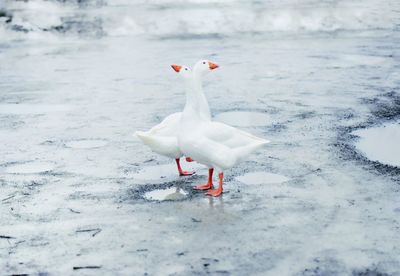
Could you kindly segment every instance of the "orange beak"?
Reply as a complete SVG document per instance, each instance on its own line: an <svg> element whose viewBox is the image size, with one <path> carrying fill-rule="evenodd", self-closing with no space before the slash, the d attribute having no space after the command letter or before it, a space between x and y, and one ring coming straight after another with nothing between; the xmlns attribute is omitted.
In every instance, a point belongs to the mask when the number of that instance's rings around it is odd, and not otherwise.
<svg viewBox="0 0 400 276"><path fill-rule="evenodd" d="M208 62L209 66L209 67L211 70L215 69L219 67L219 65L211 62Z"/></svg>
<svg viewBox="0 0 400 276"><path fill-rule="evenodd" d="M179 72L181 70L182 66L176 65L174 64L170 66L177 72Z"/></svg>

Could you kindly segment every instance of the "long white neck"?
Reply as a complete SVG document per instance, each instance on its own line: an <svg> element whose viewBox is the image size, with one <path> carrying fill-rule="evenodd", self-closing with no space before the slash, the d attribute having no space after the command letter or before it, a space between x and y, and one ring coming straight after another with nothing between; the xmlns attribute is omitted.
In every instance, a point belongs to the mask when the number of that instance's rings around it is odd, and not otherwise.
<svg viewBox="0 0 400 276"><path fill-rule="evenodd" d="M202 78L202 74L196 70L195 69L193 73L194 79L194 88L196 92L196 99L198 103L198 109L200 113L200 115L203 120L210 121L211 119L211 114L208 102L206 97L203 91L203 87L202 86L203 82Z"/></svg>
<svg viewBox="0 0 400 276"><path fill-rule="evenodd" d="M199 123L211 120L210 109L206 98L203 92L200 78L194 74L190 77L185 79L186 93L186 103L182 113L181 124L182 129L188 130L195 126Z"/></svg>
<svg viewBox="0 0 400 276"><path fill-rule="evenodd" d="M202 82L201 75L195 72L194 71L192 77L185 79L186 93L186 104L183 113L183 118L186 123L190 122L199 121L211 121L211 116L209 107L208 102L203 92L202 87Z"/></svg>

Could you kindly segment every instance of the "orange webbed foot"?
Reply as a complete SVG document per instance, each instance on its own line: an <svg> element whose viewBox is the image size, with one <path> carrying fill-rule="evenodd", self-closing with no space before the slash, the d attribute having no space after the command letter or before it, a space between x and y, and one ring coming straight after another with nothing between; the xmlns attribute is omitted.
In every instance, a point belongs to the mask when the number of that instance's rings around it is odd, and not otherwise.
<svg viewBox="0 0 400 276"><path fill-rule="evenodd" d="M189 162L193 162L194 160L190 157L186 157L186 161Z"/></svg>
<svg viewBox="0 0 400 276"><path fill-rule="evenodd" d="M207 190L213 188L213 184L211 183L207 183L199 185L198 185L194 187L193 188L193 189L198 190Z"/></svg>
<svg viewBox="0 0 400 276"><path fill-rule="evenodd" d="M178 158L176 159L175 160L177 165L178 171L180 176L190 176L194 174L195 172L186 171L182 170L181 166L180 165L180 159Z"/></svg>
<svg viewBox="0 0 400 276"><path fill-rule="evenodd" d="M210 168L209 170L209 174L207 183L195 186L196 187L192 187L196 190L207 190L213 188L212 178L213 172L213 168Z"/></svg>
<svg viewBox="0 0 400 276"><path fill-rule="evenodd" d="M223 191L223 173L221 173L223 172L219 173L219 187L216 189L209 190L206 194L207 195L215 197L217 197L221 195Z"/></svg>
<svg viewBox="0 0 400 276"><path fill-rule="evenodd" d="M210 190L205 194L211 196L216 197L220 196L222 194L222 190L220 189L214 189Z"/></svg>
<svg viewBox="0 0 400 276"><path fill-rule="evenodd" d="M181 171L180 174L180 176L190 176L196 173L192 171Z"/></svg>

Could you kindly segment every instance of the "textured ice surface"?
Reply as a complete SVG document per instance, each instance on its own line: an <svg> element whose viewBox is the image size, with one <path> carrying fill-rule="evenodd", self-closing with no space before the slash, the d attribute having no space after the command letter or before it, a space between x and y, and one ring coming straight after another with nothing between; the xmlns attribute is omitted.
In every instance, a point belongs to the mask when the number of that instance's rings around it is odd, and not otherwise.
<svg viewBox="0 0 400 276"><path fill-rule="evenodd" d="M395 170L390 174L381 173L364 161L344 158L342 144L358 143L356 136L342 142L342 131L377 120L376 125L386 124L372 114L380 108L375 99L394 103L399 91L399 34L400 2L393 0L307 1L165 0L135 1L122 0L46 1L39 0L19 1L5 0L0 5L0 64L0 274L63 275L79 274L112 275L221 274L244 275L356 275L381 274L398 275L400 265L399 216L399 177ZM171 113L183 110L184 94L182 81L170 67L171 63L191 65L201 58L209 58L221 66L204 78L205 90L213 115L229 112L261 112L269 118L264 125L246 126L246 130L272 141L245 161L225 173L224 195L220 198L205 197L204 192L192 191L191 186L207 182L207 169L195 168L197 175L179 178L174 161L156 155L131 135L137 130L149 129ZM255 185L242 184L235 178L249 172L273 172L291 179L285 182ZM145 192L179 187L189 195L181 200L151 201L143 199ZM28 164L27 161L52 163L54 170L42 173L7 173L7 167ZM107 146L82 149L67 147L65 143L92 139L107 141ZM387 110L389 117L395 117L399 109ZM189 171L194 164L182 162L184 169Z"/></svg>
<svg viewBox="0 0 400 276"><path fill-rule="evenodd" d="M285 182L289 180L290 179L282 175L272 173L264 172L260 171L262 172L252 172L236 177L237 180L243 183L251 185L266 184L273 184Z"/></svg>
<svg viewBox="0 0 400 276"><path fill-rule="evenodd" d="M238 111L236 112L228 112L220 113L215 116L215 120L231 125L236 126L246 127L247 126L264 126L268 125L271 121L269 116L266 113L254 112Z"/></svg>
<svg viewBox="0 0 400 276"><path fill-rule="evenodd" d="M144 198L150 200L160 201L169 200L179 200L183 199L187 196L187 192L184 191L178 188L174 188L163 189L159 189L155 190L145 193Z"/></svg>
<svg viewBox="0 0 400 276"><path fill-rule="evenodd" d="M101 140L91 139L89 140L82 140L72 141L65 143L66 146L71 148L82 149L86 149L102 147L106 145L107 145L107 141Z"/></svg>
<svg viewBox="0 0 400 276"><path fill-rule="evenodd" d="M56 112L60 112L67 111L71 108L70 107L60 104L53 105L49 105L37 104L39 105L31 104L0 104L0 113L3 114L13 114L17 115L30 114L42 114Z"/></svg>
<svg viewBox="0 0 400 276"><path fill-rule="evenodd" d="M177 167L174 160L170 158L170 163L166 164L149 166L144 166L146 165L141 166L140 170L136 172L128 174L128 177L136 180L143 183L161 183L171 181L179 178ZM196 174L205 174L205 168L195 163L187 163L181 160L181 165L183 170L196 172Z"/></svg>
<svg viewBox="0 0 400 276"><path fill-rule="evenodd" d="M356 144L357 149L363 153L368 158L373 161L376 161L388 165L400 167L400 123L392 123L390 124L384 124L383 126L364 129L359 130L352 132L361 138Z"/></svg>
<svg viewBox="0 0 400 276"><path fill-rule="evenodd" d="M6 173L19 174L30 174L46 172L50 171L54 168L54 164L53 164L49 162L30 162L26 163L18 164L11 165L6 167L5 170Z"/></svg>

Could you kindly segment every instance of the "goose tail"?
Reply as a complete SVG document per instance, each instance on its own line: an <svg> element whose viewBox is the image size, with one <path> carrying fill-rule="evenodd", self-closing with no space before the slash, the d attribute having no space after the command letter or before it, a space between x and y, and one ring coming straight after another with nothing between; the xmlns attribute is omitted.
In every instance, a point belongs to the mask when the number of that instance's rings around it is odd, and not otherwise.
<svg viewBox="0 0 400 276"><path fill-rule="evenodd" d="M139 138L143 143L149 146L150 146L162 143L161 142L157 137L151 135L147 132L141 131L136 131L134 135L135 136Z"/></svg>
<svg viewBox="0 0 400 276"><path fill-rule="evenodd" d="M145 140L149 137L147 133L148 132L140 131L136 131L133 136L136 136L137 137L144 142L145 142Z"/></svg>
<svg viewBox="0 0 400 276"><path fill-rule="evenodd" d="M245 146L240 147L236 149L236 156L237 156L239 160L241 160L245 158L252 153L258 149L269 143L271 141L259 138L255 142Z"/></svg>
<svg viewBox="0 0 400 276"><path fill-rule="evenodd" d="M136 131L135 134L144 144L151 148L154 152L164 155L172 157L179 155L177 142L176 138L172 137L169 137L152 135L148 132Z"/></svg>

